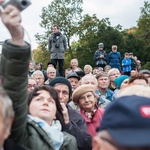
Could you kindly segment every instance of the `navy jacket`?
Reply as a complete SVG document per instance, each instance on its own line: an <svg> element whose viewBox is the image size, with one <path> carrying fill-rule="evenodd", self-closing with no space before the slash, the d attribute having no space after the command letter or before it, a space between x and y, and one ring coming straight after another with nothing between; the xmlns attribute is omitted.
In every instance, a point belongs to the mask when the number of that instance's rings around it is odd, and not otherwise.
<svg viewBox="0 0 150 150"><path fill-rule="evenodd" d="M120 52L117 51L115 54L113 51L111 51L108 56L108 61L109 65L113 68L117 68L117 69L121 70L120 66L121 58Z"/></svg>

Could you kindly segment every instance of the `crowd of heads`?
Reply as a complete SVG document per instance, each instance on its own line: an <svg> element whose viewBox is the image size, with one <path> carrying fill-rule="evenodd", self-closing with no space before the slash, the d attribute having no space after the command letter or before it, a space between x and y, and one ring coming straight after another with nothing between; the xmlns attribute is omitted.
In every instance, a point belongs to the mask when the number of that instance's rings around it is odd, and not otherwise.
<svg viewBox="0 0 150 150"><path fill-rule="evenodd" d="M130 118L123 120L120 125L121 118L129 116L131 117L132 113L129 112L131 109L126 102L122 104L122 101L127 101L130 103L135 100L141 106L148 103L150 96L148 91L150 88L150 70L142 70L138 71L136 70L132 70L129 76L124 74L117 68L113 68L109 65L106 65L103 69L103 67L93 67L87 63L84 67L83 70L79 67L79 63L77 59L72 59L70 63L70 67L65 70L65 77L61 77L56 75L56 68L50 61L47 65L47 69L44 73L48 76L46 81L43 73L40 68L33 72L32 77L29 77L28 91L32 96L37 94L40 89L39 86L48 85L54 87L59 97L54 97L50 94L56 102L55 103L59 100L60 103L69 104L72 108L81 113L82 117L92 117L91 112L94 112L99 109L102 111L102 109L106 110L103 117L98 120L99 124L95 127L95 131L94 133L88 130L89 134L93 137L93 149L97 150L104 146L105 149L105 142L107 142L111 145L116 147L120 149L134 148L138 148L142 146L142 142L134 145L134 140L128 139L127 137L128 133L131 137L135 138L134 134L141 133L134 131L130 133L126 132L127 128L129 128L129 131L134 129L131 127L127 127L134 122L134 124L140 123L136 120L136 116L139 117L138 112L134 103L132 105L133 109L133 113L135 112L135 120L130 122ZM62 120L63 116L60 110L60 105L56 106L56 110L58 117ZM130 56L132 58L134 54L126 52L124 55L126 59ZM103 49L104 47L103 43L99 43L99 49ZM116 51L118 46L114 45L112 47L112 51ZM119 113L118 119L112 120L117 113ZM124 137L119 135L119 132L126 133ZM117 127L118 131L113 130L113 126ZM142 118L138 118L140 119L146 122L146 119ZM140 103L140 99L142 99L144 103ZM39 74L42 78L40 83ZM149 146L146 142L144 146ZM30 96L30 102L33 97ZM108 118L112 118L111 122ZM122 130L119 126L123 126ZM124 107L127 109L123 111ZM61 120L62 124L65 123ZM142 129L144 126L142 123ZM88 122L87 127L89 128ZM35 92L30 92L33 90ZM82 114L84 111L84 115ZM100 143L104 143L101 145ZM52 91L49 92L52 93Z"/></svg>

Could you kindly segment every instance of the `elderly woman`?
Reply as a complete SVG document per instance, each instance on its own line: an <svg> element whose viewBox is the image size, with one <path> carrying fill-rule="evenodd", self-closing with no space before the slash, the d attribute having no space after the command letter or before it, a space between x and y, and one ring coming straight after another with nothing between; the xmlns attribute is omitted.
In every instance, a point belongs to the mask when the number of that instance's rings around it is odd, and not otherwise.
<svg viewBox="0 0 150 150"><path fill-rule="evenodd" d="M91 136L95 136L96 134L96 130L97 128L100 124L103 114L104 110L102 108L98 108L97 104L97 100L98 96L95 93L95 91L92 85L88 85L88 84L86 85L82 85L75 90L72 97L74 102L78 104L80 108L80 112L81 114L84 118L86 122L88 132Z"/></svg>
<svg viewBox="0 0 150 150"><path fill-rule="evenodd" d="M84 71L85 75L90 74L92 74L92 70L93 70L92 66L87 64L87 65L84 66Z"/></svg>

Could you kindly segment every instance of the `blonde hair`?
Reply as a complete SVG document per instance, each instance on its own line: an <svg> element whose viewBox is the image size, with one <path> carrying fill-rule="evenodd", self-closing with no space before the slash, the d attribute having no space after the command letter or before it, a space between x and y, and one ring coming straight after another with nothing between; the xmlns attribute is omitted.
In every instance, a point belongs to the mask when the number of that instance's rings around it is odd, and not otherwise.
<svg viewBox="0 0 150 150"><path fill-rule="evenodd" d="M115 50L117 49L117 45L112 45L112 49Z"/></svg>
<svg viewBox="0 0 150 150"><path fill-rule="evenodd" d="M129 86L120 91L119 96L120 97L125 96L129 96L134 95L141 96L145 97L150 98L150 86L138 85L132 85L130 86Z"/></svg>

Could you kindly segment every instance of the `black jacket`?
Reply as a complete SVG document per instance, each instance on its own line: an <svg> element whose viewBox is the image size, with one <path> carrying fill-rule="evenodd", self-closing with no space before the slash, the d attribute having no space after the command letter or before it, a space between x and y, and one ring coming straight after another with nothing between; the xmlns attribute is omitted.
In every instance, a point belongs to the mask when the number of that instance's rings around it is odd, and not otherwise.
<svg viewBox="0 0 150 150"><path fill-rule="evenodd" d="M92 143L91 145L92 137L88 134L87 130L86 123L84 119L76 110L72 109L70 105L67 105L69 116L70 122L67 126L66 124L65 130L66 129L65 131L68 133L69 133L74 136L75 136L77 141L78 147L79 150L91 150L92 148Z"/></svg>
<svg viewBox="0 0 150 150"><path fill-rule="evenodd" d="M4 150L30 150L30 149L25 148L13 142L13 141L8 139L8 140L5 141L4 146L3 145Z"/></svg>

